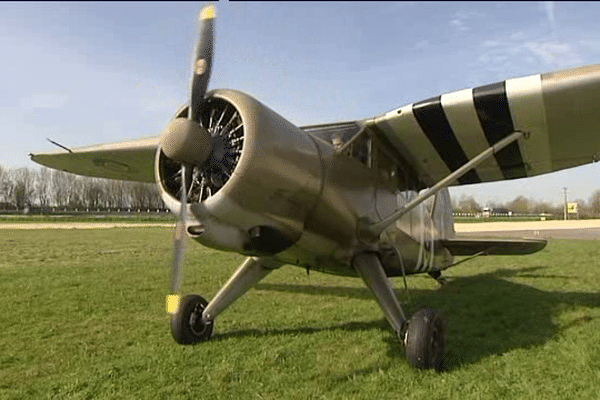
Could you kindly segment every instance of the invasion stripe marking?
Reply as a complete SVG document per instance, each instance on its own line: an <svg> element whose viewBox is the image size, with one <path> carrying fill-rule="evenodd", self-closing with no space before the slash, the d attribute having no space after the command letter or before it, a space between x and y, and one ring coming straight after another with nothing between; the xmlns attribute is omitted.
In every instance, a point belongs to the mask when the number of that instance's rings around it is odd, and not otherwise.
<svg viewBox="0 0 600 400"><path fill-rule="evenodd" d="M473 89L473 98L478 117L486 137L490 146L495 144L502 139L514 132L514 128L508 103L505 86L505 81L497 83L478 87ZM511 179L527 177L526 168L520 150L518 143L514 142L509 145L494 155L505 179Z"/></svg>
<svg viewBox="0 0 600 400"><path fill-rule="evenodd" d="M412 103L403 107L392 116L387 115L375 121L378 126L385 132L390 140L419 173L419 179L423 181L427 186L432 186L440 180L450 174L450 170L441 158L438 153L424 133L414 115L412 108Z"/></svg>
<svg viewBox="0 0 600 400"><path fill-rule="evenodd" d="M441 96L441 103L449 123L468 159L472 159L489 147L488 143L480 123L474 106L472 88L445 94ZM485 182L503 180L502 172L494 158L490 157L477 166L476 170L481 180Z"/></svg>
<svg viewBox="0 0 600 400"><path fill-rule="evenodd" d="M413 112L421 128L441 158L451 171L453 172L469 161L469 160L457 139L455 134L452 129L441 105L441 96L429 99L413 104ZM475 169L472 169L458 179L460 184L469 184L482 182Z"/></svg>
<svg viewBox="0 0 600 400"><path fill-rule="evenodd" d="M527 172L529 176L552 171L552 164L546 114L542 93L542 87L541 76L539 74L525 77L506 80L506 91L512 118L515 129L530 133L530 137L519 144L524 159L527 163Z"/></svg>

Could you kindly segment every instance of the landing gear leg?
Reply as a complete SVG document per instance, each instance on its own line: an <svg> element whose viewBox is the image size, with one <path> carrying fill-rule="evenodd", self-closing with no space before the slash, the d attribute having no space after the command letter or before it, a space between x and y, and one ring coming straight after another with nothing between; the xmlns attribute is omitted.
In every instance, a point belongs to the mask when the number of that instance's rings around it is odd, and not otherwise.
<svg viewBox="0 0 600 400"><path fill-rule="evenodd" d="M401 338L406 320L405 315L397 299L390 282L384 270L376 253L368 252L364 252L356 255L353 260L353 266L357 271L366 285L374 296L389 323Z"/></svg>
<svg viewBox="0 0 600 400"><path fill-rule="evenodd" d="M174 340L180 344L192 344L208 340L212 335L214 319L224 310L254 286L274 269L281 266L267 259L248 257L210 302L197 295L188 295L182 298L176 310L171 316L171 329Z"/></svg>
<svg viewBox="0 0 600 400"><path fill-rule="evenodd" d="M267 259L252 257L248 257L209 303L204 310L202 316L202 320L212 321L230 305L238 299L265 277L274 269L278 268L282 264L276 264Z"/></svg>
<svg viewBox="0 0 600 400"><path fill-rule="evenodd" d="M376 253L364 252L356 255L353 260L353 266L357 271L374 296L388 321L399 337L400 343L405 345L407 360L411 366L419 368L434 368L438 371L442 369L445 349L446 323L441 313L433 309L425 309L418 311L408 322L396 297L390 282L382 266Z"/></svg>

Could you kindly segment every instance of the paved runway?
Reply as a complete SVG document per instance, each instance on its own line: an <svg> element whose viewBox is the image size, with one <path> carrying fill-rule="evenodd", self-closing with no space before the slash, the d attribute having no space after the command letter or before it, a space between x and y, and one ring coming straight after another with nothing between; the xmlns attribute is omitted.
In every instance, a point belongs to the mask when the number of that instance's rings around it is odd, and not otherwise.
<svg viewBox="0 0 600 400"><path fill-rule="evenodd" d="M516 222L466 223L459 223L455 224L455 229L458 237L517 237L547 239L553 238L593 240L600 240L600 220L572 220L567 221L538 221Z"/></svg>

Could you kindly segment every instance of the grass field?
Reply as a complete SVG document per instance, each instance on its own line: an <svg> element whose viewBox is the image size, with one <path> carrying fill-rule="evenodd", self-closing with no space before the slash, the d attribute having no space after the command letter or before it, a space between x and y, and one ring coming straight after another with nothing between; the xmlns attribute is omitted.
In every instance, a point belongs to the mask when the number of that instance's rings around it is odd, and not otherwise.
<svg viewBox="0 0 600 400"><path fill-rule="evenodd" d="M429 277L409 277L410 299L405 309L411 314L426 304L443 309L448 319L447 370L441 373L412 370L385 319L359 279L333 277L288 266L274 272L218 318L212 340L196 346L177 346L170 336L164 302L168 284L172 229L157 227L95 230L3 231L0 243L0 333L0 399L51 398L87 399L104 398L154 399L158 398L221 399L396 399L400 398L521 399L600 399L600 241L553 240L544 251L532 256L480 258L448 270L449 284L441 288ZM183 291L199 293L210 299L242 260L240 256L212 251L189 242ZM407 302L407 294L398 288L400 298ZM393 282L401 289L401 278Z"/></svg>

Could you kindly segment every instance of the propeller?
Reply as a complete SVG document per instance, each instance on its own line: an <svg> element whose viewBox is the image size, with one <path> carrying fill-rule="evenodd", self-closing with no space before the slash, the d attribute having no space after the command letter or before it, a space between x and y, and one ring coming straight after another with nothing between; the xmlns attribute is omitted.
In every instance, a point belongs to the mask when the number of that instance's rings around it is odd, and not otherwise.
<svg viewBox="0 0 600 400"><path fill-rule="evenodd" d="M190 105L187 119L183 118L178 118L174 120L166 127L161 136L161 147L166 156L182 164L180 175L181 179L180 208L178 219L175 231L173 260L170 289L171 294L167 296L167 311L171 313L176 312L179 304L179 291L181 283L186 235L186 218L188 191L187 183L191 181L191 174L195 165L202 165L208 160L212 151L211 136L205 128L200 125L200 111L207 89L212 65L213 49L213 27L216 16L215 7L211 5L204 8L200 14L202 25L198 42L196 46L190 81Z"/></svg>

